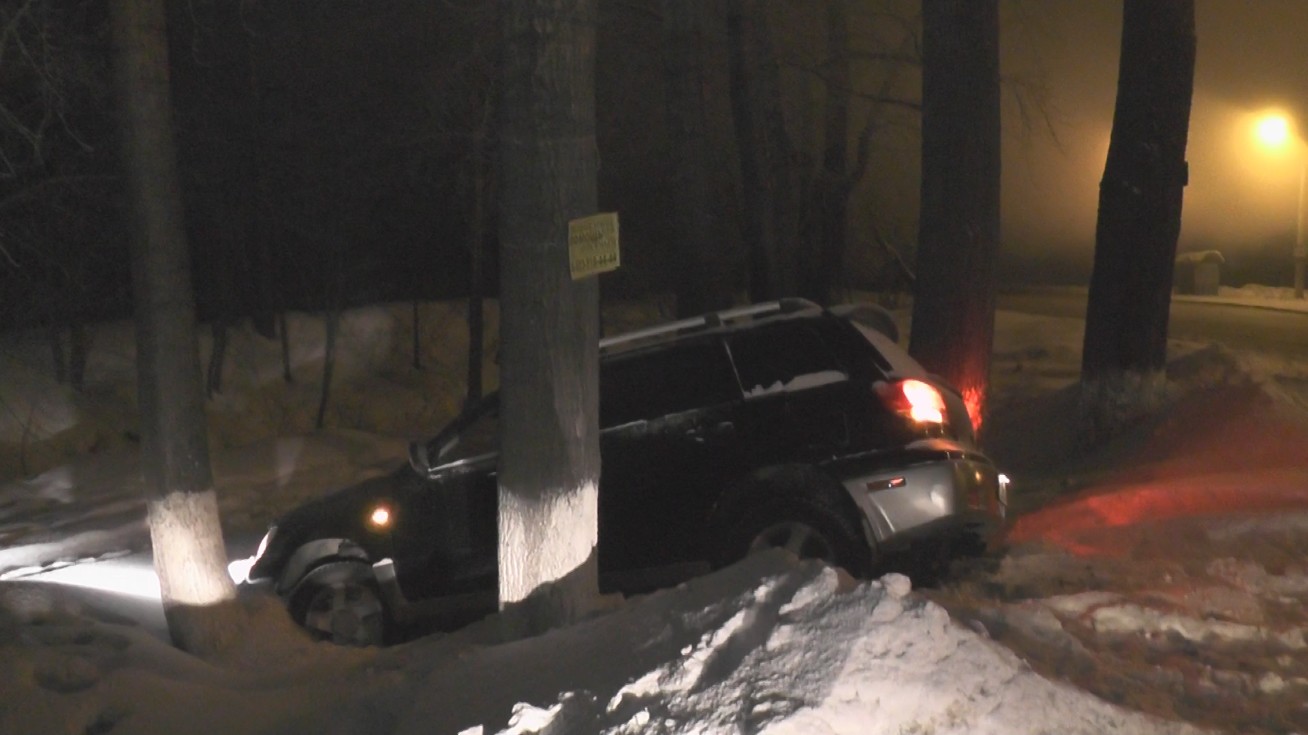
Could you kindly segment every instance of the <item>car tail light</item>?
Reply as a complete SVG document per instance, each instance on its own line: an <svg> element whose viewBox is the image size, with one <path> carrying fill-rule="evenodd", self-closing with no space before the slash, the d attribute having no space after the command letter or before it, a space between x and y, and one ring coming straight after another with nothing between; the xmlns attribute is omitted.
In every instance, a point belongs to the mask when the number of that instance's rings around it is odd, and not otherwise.
<svg viewBox="0 0 1308 735"><path fill-rule="evenodd" d="M935 387L924 381L912 379L876 383L876 391L885 406L891 411L917 422L940 424L945 424L946 407L943 397Z"/></svg>

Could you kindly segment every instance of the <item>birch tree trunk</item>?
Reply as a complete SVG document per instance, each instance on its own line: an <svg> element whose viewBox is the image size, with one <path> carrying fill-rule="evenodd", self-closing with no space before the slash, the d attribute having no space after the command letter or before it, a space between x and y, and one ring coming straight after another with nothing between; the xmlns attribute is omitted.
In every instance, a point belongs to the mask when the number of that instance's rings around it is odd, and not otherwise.
<svg viewBox="0 0 1308 735"><path fill-rule="evenodd" d="M567 222L594 213L597 205L594 77L596 0L510 0L505 9L504 80L500 142L501 342L501 456L499 468L499 593L510 634L524 634L573 620L587 613L597 600L597 488L600 469L597 392L598 286L595 277L572 281L568 266Z"/></svg>
<svg viewBox="0 0 1308 735"><path fill-rule="evenodd" d="M170 98L166 29L163 0L112 0L111 11L123 165L127 175L132 228L131 265L137 341L138 397L141 418L142 464L146 487L148 523L167 622L175 644L203 656L223 650L240 631L241 617L227 563L210 467L194 307L180 188L177 175Z"/></svg>

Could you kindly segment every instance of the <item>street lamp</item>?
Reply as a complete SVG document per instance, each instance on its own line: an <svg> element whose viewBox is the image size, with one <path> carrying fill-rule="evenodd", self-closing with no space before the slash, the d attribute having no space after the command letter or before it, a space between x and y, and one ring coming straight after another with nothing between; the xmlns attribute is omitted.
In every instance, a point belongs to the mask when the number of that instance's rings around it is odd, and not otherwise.
<svg viewBox="0 0 1308 735"><path fill-rule="evenodd" d="M1291 119L1284 113L1277 111L1269 111L1260 116L1255 124L1254 132L1259 143L1265 147L1277 151L1292 149L1298 159L1299 165L1299 183L1297 207L1296 236L1293 253L1294 263L1294 295L1296 299L1304 299L1304 285L1305 263L1308 259L1308 247L1305 243L1305 214L1308 209L1308 204L1305 200L1308 177L1308 161Z"/></svg>

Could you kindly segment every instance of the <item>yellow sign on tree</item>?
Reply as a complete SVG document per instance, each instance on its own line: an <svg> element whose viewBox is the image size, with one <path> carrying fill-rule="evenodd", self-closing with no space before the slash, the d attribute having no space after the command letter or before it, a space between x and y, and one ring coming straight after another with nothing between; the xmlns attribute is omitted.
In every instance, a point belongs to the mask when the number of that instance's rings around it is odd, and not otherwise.
<svg viewBox="0 0 1308 735"><path fill-rule="evenodd" d="M568 224L570 269L572 279L577 280L591 275L614 270L620 266L618 216L616 212L609 212L571 220Z"/></svg>

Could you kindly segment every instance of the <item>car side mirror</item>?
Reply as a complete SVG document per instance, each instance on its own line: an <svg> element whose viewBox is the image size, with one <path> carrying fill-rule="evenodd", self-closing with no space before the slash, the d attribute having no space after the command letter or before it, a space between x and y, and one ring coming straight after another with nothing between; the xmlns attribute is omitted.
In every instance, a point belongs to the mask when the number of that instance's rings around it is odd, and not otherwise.
<svg viewBox="0 0 1308 735"><path fill-rule="evenodd" d="M409 459L411 467L420 475L425 475L430 471L431 465L426 444L426 442L410 442L409 451Z"/></svg>

